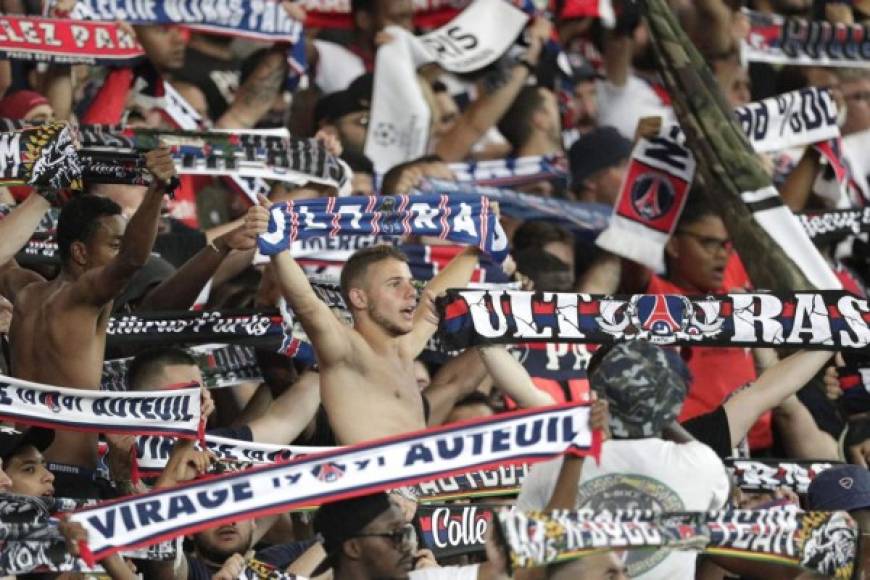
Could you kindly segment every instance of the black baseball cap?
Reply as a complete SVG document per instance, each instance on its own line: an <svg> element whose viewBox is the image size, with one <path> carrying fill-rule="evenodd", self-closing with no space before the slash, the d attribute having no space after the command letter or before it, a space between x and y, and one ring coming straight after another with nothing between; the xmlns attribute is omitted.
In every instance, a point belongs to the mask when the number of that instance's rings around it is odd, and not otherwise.
<svg viewBox="0 0 870 580"><path fill-rule="evenodd" d="M810 484L807 491L807 500L808 508L812 510L832 511L836 510L853 511L870 509L870 472L867 468L849 464L832 467L825 470L816 476Z"/></svg>
<svg viewBox="0 0 870 580"><path fill-rule="evenodd" d="M583 135L572 145L568 155L573 186L577 186L598 171L611 167L630 157L633 144L613 127L606 126L597 128Z"/></svg>
<svg viewBox="0 0 870 580"><path fill-rule="evenodd" d="M41 452L50 446L54 439L55 434L53 430L46 429L37 427L33 427L24 431L20 431L14 428L5 426L0 426L0 457L5 461L19 449L29 445L34 447Z"/></svg>
<svg viewBox="0 0 870 580"><path fill-rule="evenodd" d="M370 110L373 90L373 73L367 73L358 77L344 90L329 94L320 98L315 107L315 123L318 125L325 121L334 121L346 115L358 112Z"/></svg>

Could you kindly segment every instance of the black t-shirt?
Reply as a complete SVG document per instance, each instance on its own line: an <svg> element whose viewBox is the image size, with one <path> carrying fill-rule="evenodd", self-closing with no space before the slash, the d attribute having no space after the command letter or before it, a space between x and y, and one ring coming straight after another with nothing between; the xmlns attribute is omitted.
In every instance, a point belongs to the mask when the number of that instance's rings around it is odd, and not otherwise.
<svg viewBox="0 0 870 580"><path fill-rule="evenodd" d="M730 429L727 415L723 407L719 406L712 412L698 416L681 423L681 426L699 441L707 445L721 458L729 457L732 453L732 443L730 437Z"/></svg>
<svg viewBox="0 0 870 580"><path fill-rule="evenodd" d="M273 567L278 570L284 570L297 559L313 544L315 540L308 540L292 543L275 545L258 550L255 555L255 559L259 562ZM209 580L219 571L221 567L214 567L192 556L186 556L188 564L188 580Z"/></svg>

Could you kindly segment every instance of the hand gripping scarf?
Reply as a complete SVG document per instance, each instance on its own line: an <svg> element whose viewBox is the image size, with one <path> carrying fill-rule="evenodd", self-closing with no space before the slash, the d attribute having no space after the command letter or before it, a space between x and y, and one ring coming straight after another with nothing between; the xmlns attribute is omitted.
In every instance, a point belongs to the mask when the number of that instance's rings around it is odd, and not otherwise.
<svg viewBox="0 0 870 580"><path fill-rule="evenodd" d="M789 294L732 294L694 298L676 295L642 295L605 297L582 294L493 290L449 290L438 302L441 321L438 334L446 347L454 350L482 344L509 344L530 342L583 343L608 344L640 339L660 344L737 347L784 346L829 350L862 350L870 346L870 307L867 300L842 291L800 292Z"/></svg>
<svg viewBox="0 0 870 580"><path fill-rule="evenodd" d="M201 429L200 410L200 387L158 391L124 392L111 393L58 387L25 381L4 376L0 378L0 419L12 422L60 430L141 434L162 434L185 438L199 438Z"/></svg>
<svg viewBox="0 0 870 580"><path fill-rule="evenodd" d="M101 23L17 15L3 15L0 19L0 58L67 65L78 64L120 66L130 66L146 55L136 40L114 22Z"/></svg>
<svg viewBox="0 0 870 580"><path fill-rule="evenodd" d="M600 446L600 434L588 430L589 407L563 406L530 410L368 442L282 464L264 466L239 473L187 484L89 508L72 514L69 519L83 525L89 534L83 553L90 559L101 559L124 548L142 546L215 526L225 522L283 512L299 506L310 506L498 465L543 461L566 452L597 457Z"/></svg>
<svg viewBox="0 0 870 580"><path fill-rule="evenodd" d="M851 579L857 547L858 526L846 512L803 512L787 510L746 510L699 512L659 513L643 510L594 513L586 510L545 513L525 513L503 510L496 515L506 543L512 566L522 568L552 564L581 557L597 550L608 549L626 550L660 548L699 551L714 554L792 565L842 580Z"/></svg>
<svg viewBox="0 0 870 580"><path fill-rule="evenodd" d="M333 237L342 234L397 236L416 235L432 236L462 244L475 245L499 262L504 261L508 251L507 238L486 197L465 195L379 196L334 198L293 201L273 205L270 211L269 231L258 238L259 251L265 255L272 255L288 249L295 240L315 237Z"/></svg>
<svg viewBox="0 0 870 580"><path fill-rule="evenodd" d="M562 155L540 156L517 157L502 159L452 163L448 165L459 182L472 182L479 185L495 187L517 187L545 180L556 180L567 186L569 172L566 158Z"/></svg>

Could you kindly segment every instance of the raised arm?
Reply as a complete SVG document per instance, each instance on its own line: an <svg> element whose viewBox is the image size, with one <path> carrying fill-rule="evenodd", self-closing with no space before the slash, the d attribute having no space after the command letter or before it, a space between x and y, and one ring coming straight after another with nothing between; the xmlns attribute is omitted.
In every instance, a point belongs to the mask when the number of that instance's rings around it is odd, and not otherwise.
<svg viewBox="0 0 870 580"><path fill-rule="evenodd" d="M10 214L0 221L0 265L6 264L26 245L41 220L50 206L49 202L42 196L34 193L12 210Z"/></svg>
<svg viewBox="0 0 870 580"><path fill-rule="evenodd" d="M256 244L256 234L268 225L268 213L257 211L257 206L253 206L248 212L243 222L235 228L215 238L213 242L201 250L186 262L170 277L147 294L142 303L141 308L147 310L163 310L186 309L191 307L208 281L213 277L232 250L253 250ZM249 264L251 255L247 253Z"/></svg>
<svg viewBox="0 0 870 580"><path fill-rule="evenodd" d="M240 87L232 104L214 125L219 128L247 128L254 127L261 118L270 110L275 98L283 87L287 74L287 61L285 51L282 47L276 46L267 52L260 60L253 72Z"/></svg>
<svg viewBox="0 0 870 580"><path fill-rule="evenodd" d="M403 347L410 358L415 358L422 352L429 340L437 330L438 324L437 317L434 313L435 306L434 301L437 296L451 288L463 288L467 286L478 263L480 252L478 248L469 245L461 252L440 272L427 284L422 293L418 307L415 313L413 330L403 340Z"/></svg>
<svg viewBox="0 0 870 580"><path fill-rule="evenodd" d="M321 365L336 364L347 360L351 353L350 329L334 315L328 306L317 297L304 271L286 250L272 256L272 262L281 292L287 303L301 323L314 349L318 361Z"/></svg>
<svg viewBox="0 0 870 580"><path fill-rule="evenodd" d="M520 407L526 408L552 405L556 403L549 394L536 387L525 367L501 345L491 345L493 346L480 347L478 351L496 387L511 397Z"/></svg>
<svg viewBox="0 0 870 580"><path fill-rule="evenodd" d="M732 444L736 444L744 438L751 427L761 415L779 405L805 385L826 364L834 353L826 351L801 351L778 362L764 371L755 382L746 388L737 392L723 404L728 420Z"/></svg>
<svg viewBox="0 0 870 580"><path fill-rule="evenodd" d="M531 69L525 65L537 66L543 46L550 37L552 30L551 22L543 18L537 18L530 28L530 45L522 59L511 71L506 84L490 93L482 95L470 105L451 129L436 144L435 153L445 162L461 161L467 157L475 143L502 118L509 109L531 74Z"/></svg>
<svg viewBox="0 0 870 580"><path fill-rule="evenodd" d="M72 302L101 306L112 300L123 291L132 277L146 262L150 255L157 233L157 229L163 197L166 192L169 181L176 175L174 163L168 149L158 149L146 153L146 166L154 177L154 181L147 192L142 203L130 220L120 243L118 254L105 266L92 269L82 274L72 287Z"/></svg>
<svg viewBox="0 0 870 580"><path fill-rule="evenodd" d="M253 435L253 440L260 443L287 445L302 433L316 413L320 402L320 374L312 371L306 371L299 379L272 402L265 414L248 422Z"/></svg>
<svg viewBox="0 0 870 580"><path fill-rule="evenodd" d="M453 408L458 402L472 393L478 388L487 375L485 367L474 349L468 349L446 362L433 377L431 383L424 391L424 395L429 404L430 410L427 425L434 426L443 424Z"/></svg>

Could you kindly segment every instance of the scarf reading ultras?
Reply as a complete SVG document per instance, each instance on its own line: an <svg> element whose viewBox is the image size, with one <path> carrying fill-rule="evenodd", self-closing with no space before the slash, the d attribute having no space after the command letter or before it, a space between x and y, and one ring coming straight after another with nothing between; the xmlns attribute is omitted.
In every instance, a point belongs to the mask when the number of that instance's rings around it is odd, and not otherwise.
<svg viewBox="0 0 870 580"><path fill-rule="evenodd" d="M858 538L858 526L846 512L806 512L778 510L661 513L645 510L596 513L584 510L526 514L514 511L503 510L498 513L498 521L507 544L512 566L521 568L545 565L581 557L595 550L668 548L701 551L709 553L797 566L840 579L851 579Z"/></svg>
<svg viewBox="0 0 870 580"><path fill-rule="evenodd" d="M801 348L836 350L861 350L870 345L870 307L867 300L842 291L798 292L787 294L732 294L694 298L676 295L640 295L607 297L582 294L496 290L448 290L447 294L438 300L441 322L438 335L448 349L455 350L482 344L540 342L605 344L640 339L657 343L701 346L756 347L793 346Z"/></svg>
<svg viewBox="0 0 870 580"><path fill-rule="evenodd" d="M507 238L495 214L491 209L489 199L484 196L454 195L434 195L404 196L366 196L293 201L274 205L271 209L268 233L261 235L258 241L259 251L265 255L273 255L285 250L297 239L316 237L334 237L343 233L370 234L386 236L423 235L477 246L500 263L508 255Z"/></svg>
<svg viewBox="0 0 870 580"><path fill-rule="evenodd" d="M268 465L243 472L192 483L82 510L69 516L88 531L88 540L83 552L90 558L101 559L126 547L138 547L216 526L220 523L286 511L299 506L310 506L496 465L542 461L566 452L597 457L600 446L600 433L588 430L589 408L581 406L561 406L524 411L452 426L435 428L357 445L327 453L310 456L285 464Z"/></svg>

